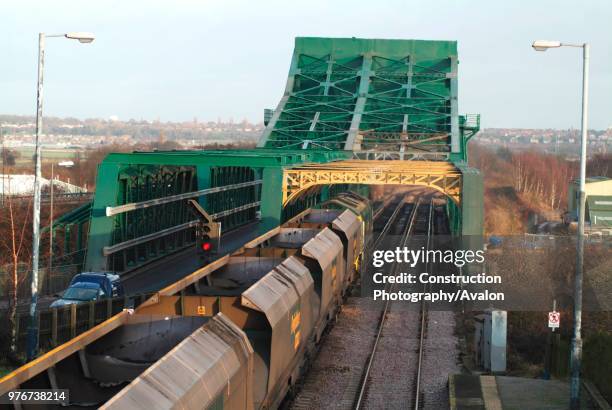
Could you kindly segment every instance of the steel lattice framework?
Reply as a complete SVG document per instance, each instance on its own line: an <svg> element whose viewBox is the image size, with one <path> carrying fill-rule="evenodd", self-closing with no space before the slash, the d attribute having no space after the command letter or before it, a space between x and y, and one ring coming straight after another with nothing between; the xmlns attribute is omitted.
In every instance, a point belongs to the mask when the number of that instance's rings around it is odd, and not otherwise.
<svg viewBox="0 0 612 410"><path fill-rule="evenodd" d="M290 81L292 85L290 94L285 96L281 103L283 107L278 116L273 116L270 131L270 143L264 146L276 148L344 150L357 98L356 95L359 82L359 75L362 64L361 58L337 59L330 54L318 57L301 54L298 58L296 71Z"/></svg>
<svg viewBox="0 0 612 410"><path fill-rule="evenodd" d="M285 169L283 173L283 204L288 204L300 197L301 193L316 185L354 184L367 185L414 185L430 187L447 195L459 206L461 201L462 172L451 163L439 161L391 161L348 160L329 163L306 165Z"/></svg>
<svg viewBox="0 0 612 410"><path fill-rule="evenodd" d="M468 123L458 115L457 100L457 47L454 41L338 39L323 38L297 38L285 92L259 142L259 147L289 149L342 150L353 151L355 157L367 159L465 159L465 146L462 141L465 132L473 134L479 127L478 119Z"/></svg>

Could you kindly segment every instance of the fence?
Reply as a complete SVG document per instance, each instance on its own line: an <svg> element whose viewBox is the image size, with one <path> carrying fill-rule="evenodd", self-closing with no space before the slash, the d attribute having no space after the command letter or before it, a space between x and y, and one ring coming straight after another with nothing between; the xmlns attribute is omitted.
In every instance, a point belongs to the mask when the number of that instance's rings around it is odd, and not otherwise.
<svg viewBox="0 0 612 410"><path fill-rule="evenodd" d="M73 304L56 308L51 308L38 311L38 329L39 351L42 353L66 342L117 314L125 308L136 308L153 294L145 294L93 301L87 303ZM19 312L16 317L16 348L18 357L25 357L27 335L30 317L27 312ZM3 312L0 320L7 321L6 312Z"/></svg>
<svg viewBox="0 0 612 410"><path fill-rule="evenodd" d="M558 333L554 333L550 335L550 373L557 378L564 378L568 377L569 373L570 340L566 337L562 337L562 335Z"/></svg>
<svg viewBox="0 0 612 410"><path fill-rule="evenodd" d="M78 203L93 200L93 192L77 192L75 193L55 193L52 200L56 203ZM21 195L2 195L0 192L0 204L4 204L5 201L24 202L28 202L33 200L33 194ZM47 193L41 193L41 202L44 203L51 202L51 195Z"/></svg>
<svg viewBox="0 0 612 410"><path fill-rule="evenodd" d="M50 275L48 275L48 269L44 268L40 269L38 274L39 296L54 295L65 290L69 285L74 275L80 272L81 268L80 264L65 265L54 267ZM19 266L18 271L18 280L17 295L18 299L29 299L31 296L31 270L26 270L25 266ZM9 269L0 270L0 301L5 300L8 296L11 282Z"/></svg>

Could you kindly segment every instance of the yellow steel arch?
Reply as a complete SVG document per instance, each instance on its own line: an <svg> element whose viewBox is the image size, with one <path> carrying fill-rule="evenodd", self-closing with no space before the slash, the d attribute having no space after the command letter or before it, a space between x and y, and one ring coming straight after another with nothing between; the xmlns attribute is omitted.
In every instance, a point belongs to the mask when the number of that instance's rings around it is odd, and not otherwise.
<svg viewBox="0 0 612 410"><path fill-rule="evenodd" d="M461 199L462 174L452 163L443 161L409 161L395 160L387 161L365 160L345 160L321 164L310 164L285 169L283 173L283 205L290 203L307 189L317 185L350 184L385 185L415 185L429 187L443 193L452 199L459 206Z"/></svg>

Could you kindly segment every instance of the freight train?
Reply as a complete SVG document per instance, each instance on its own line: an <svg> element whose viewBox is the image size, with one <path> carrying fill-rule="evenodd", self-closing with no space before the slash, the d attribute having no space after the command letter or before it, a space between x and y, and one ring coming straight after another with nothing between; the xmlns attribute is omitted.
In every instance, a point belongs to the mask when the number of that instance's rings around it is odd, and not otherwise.
<svg viewBox="0 0 612 410"><path fill-rule="evenodd" d="M0 382L0 388L43 389L69 389L69 399L60 405L65 408L144 409L180 408L241 409L276 408L301 375L323 332L337 312L350 285L358 275L373 224L373 213L369 199L347 192L338 196L316 209L309 209L252 241L230 255L225 256L158 292L134 311L125 311L74 340L50 352L51 356L32 365L12 381ZM49 408L60 407L57 403L45 405Z"/></svg>

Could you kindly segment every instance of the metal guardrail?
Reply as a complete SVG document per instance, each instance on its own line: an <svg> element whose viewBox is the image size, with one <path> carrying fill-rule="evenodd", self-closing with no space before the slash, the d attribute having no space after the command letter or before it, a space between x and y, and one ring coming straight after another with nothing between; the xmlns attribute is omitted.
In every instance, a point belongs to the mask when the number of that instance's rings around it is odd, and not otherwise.
<svg viewBox="0 0 612 410"><path fill-rule="evenodd" d="M263 180L255 180L246 182L204 189L197 191L190 192L159 198L138 202L121 205L114 207L106 207L106 216L110 217L111 216L139 209L144 209L153 206L194 198L205 195L215 193L252 186L258 185L262 184Z"/></svg>
<svg viewBox="0 0 612 410"><path fill-rule="evenodd" d="M104 246L102 252L104 256L108 256L112 254L131 247L162 237L196 226L200 222L197 220L193 220L182 224L158 231L158 232L153 233L129 240L110 246Z"/></svg>
<svg viewBox="0 0 612 410"><path fill-rule="evenodd" d="M55 193L53 196L53 201L58 203L65 202L84 201L88 201L92 200L93 196L93 192L83 192L81 193ZM2 203L6 200L19 201L29 201L33 200L33 195L4 195L0 194L0 203ZM42 194L41 197L41 202L50 202L52 197L48 194Z"/></svg>
<svg viewBox="0 0 612 410"><path fill-rule="evenodd" d="M39 349L44 352L62 344L68 341L110 318L127 308L135 308L151 297L154 293L105 299L55 308L42 309L37 312ZM25 312L16 314L16 338L17 356L25 356L27 331L30 318L29 313ZM0 319L8 320L5 314L1 314Z"/></svg>
<svg viewBox="0 0 612 410"><path fill-rule="evenodd" d="M221 218L241 211L260 206L261 205L261 201L256 201L251 203L236 207L236 208L231 209L223 211L210 215L213 220L216 220Z"/></svg>
<svg viewBox="0 0 612 410"><path fill-rule="evenodd" d="M196 226L200 222L197 220L193 220L188 222L153 233L112 245L103 247L102 252L104 256L108 256L112 254L131 247L145 243L149 241L191 228ZM258 201L247 204L231 209L223 211L210 215L213 221L240 211L260 206L261 201Z"/></svg>
<svg viewBox="0 0 612 410"><path fill-rule="evenodd" d="M249 181L223 185L156 198L114 206L106 206L105 217L110 218L130 212L139 213L148 208L197 198L202 196L238 190L261 185L264 180L258 179ZM102 247L102 256L107 257L111 256L120 258L120 253L141 245L146 245L162 238L167 238L175 234L179 237L189 229L193 228L198 225L198 220L189 220L185 217L181 217L172 222L177 225L167 224L161 229L150 226L152 229L126 237L118 238L118 242ZM231 209L226 209L210 215L213 219L225 221L224 218L240 212L259 207L262 201L256 201L252 197L253 201L245 204L241 201L237 202L229 201L223 202L221 209L230 204L242 204ZM191 240L181 241L178 246L185 247ZM179 211L180 215L187 216L187 215ZM213 204L212 208L220 209ZM150 231L154 229L160 229L154 232Z"/></svg>
<svg viewBox="0 0 612 410"><path fill-rule="evenodd" d="M480 114L466 114L459 117L463 120L461 120L461 126L465 128L472 129L479 129L480 125Z"/></svg>
<svg viewBox="0 0 612 410"><path fill-rule="evenodd" d="M74 275L81 271L81 264L58 264L53 266L50 276L48 267L41 268L38 275L39 287L39 296L45 296L52 295L67 288ZM31 290L29 285L31 278L31 270L25 269L22 264L18 269L18 277L24 279L20 279L17 290L17 295L18 299L29 299L31 296ZM8 299L6 295L9 295L10 277L10 266L1 266L0 271L0 299L0 308Z"/></svg>

